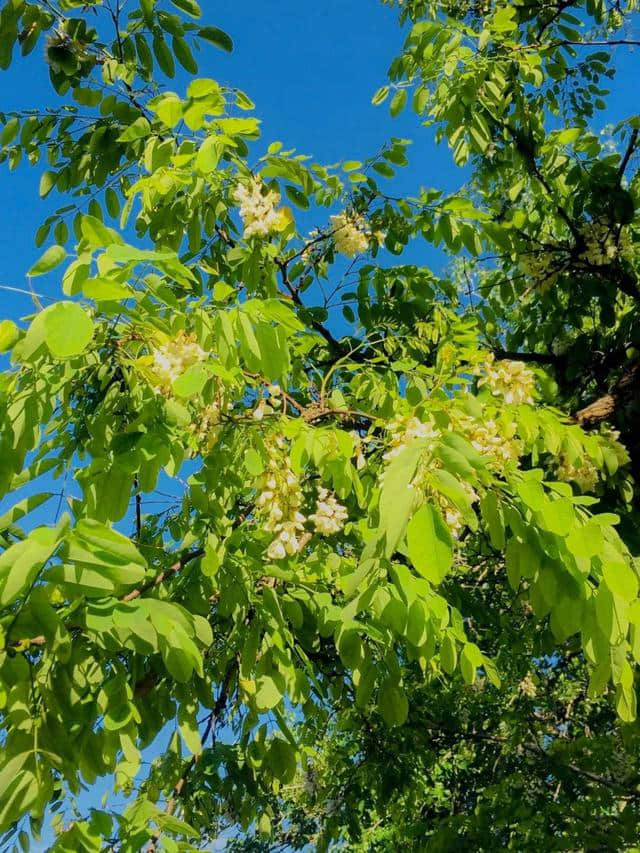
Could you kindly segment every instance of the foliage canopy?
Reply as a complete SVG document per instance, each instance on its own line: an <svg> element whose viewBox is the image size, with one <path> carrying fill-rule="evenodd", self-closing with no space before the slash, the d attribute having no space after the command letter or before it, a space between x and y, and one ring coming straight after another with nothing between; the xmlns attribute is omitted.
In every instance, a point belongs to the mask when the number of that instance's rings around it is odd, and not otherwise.
<svg viewBox="0 0 640 853"><path fill-rule="evenodd" d="M409 105L466 170L465 186L451 195L429 187L397 199L388 182L407 161L409 141L398 137L365 161L323 166L276 143L260 148L258 119L249 94L197 76L197 51L233 48L229 35L203 22L196 0L100 2L6 0L0 14L0 67L7 68L42 43L52 85L63 106L2 114L0 161L41 166L40 196L68 196L35 235L42 252L28 276L57 275L63 297L17 323L0 323L0 348L11 359L0 379L0 487L8 506L0 521L0 727L0 824L6 844L24 847L52 820L56 851L198 850L224 835L228 849L491 850L636 849L640 802L640 740L636 714L640 629L637 511L639 337L637 115L602 135L592 129L614 73L613 45L627 43L636 8L632 0L393 2L408 36L374 102L397 114ZM82 789L111 773L126 805L80 810L74 801ZM405 261L405 249L423 239L450 256L446 276ZM52 524L35 526L28 516L54 498ZM142 754L160 735L169 745L146 767ZM168 90L178 65L191 76L185 92ZM152 496L170 494L159 512Z"/></svg>

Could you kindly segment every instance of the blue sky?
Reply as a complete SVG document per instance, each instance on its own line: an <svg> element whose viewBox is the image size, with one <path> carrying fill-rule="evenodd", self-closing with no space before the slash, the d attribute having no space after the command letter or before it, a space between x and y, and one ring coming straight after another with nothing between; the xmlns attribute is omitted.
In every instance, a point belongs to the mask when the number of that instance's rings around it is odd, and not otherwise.
<svg viewBox="0 0 640 853"><path fill-rule="evenodd" d="M209 45L198 56L199 74L245 90L255 102L257 115L262 119L263 140L254 147L257 156L263 153L268 143L277 139L322 163L369 157L393 135L417 138L410 151L412 166L401 171L393 189L410 193L421 184L455 186L460 172L451 166L446 147L435 148L428 132L420 132L418 120L408 112L394 121L385 107L375 108L370 103L372 94L384 81L388 66L403 41L394 12L373 0L327 0L317 3L288 0L244 4L223 0L215 4L202 3L205 20L229 32L236 45L231 56ZM0 284L26 288L25 273L41 252L33 244L34 233L48 213L67 202L54 191L44 202L38 198L38 178L47 165L21 166L13 173L5 165L0 167L0 191L4 203L0 210ZM15 53L12 69L0 73L1 111L30 107L56 106L60 101L50 87L40 44L26 60ZM18 317L31 310L30 298L2 291L2 316ZM35 288L53 296L59 293L56 277L34 281ZM167 87L183 93L187 77L178 75Z"/></svg>
<svg viewBox="0 0 640 853"><path fill-rule="evenodd" d="M435 146L432 130L421 128L419 119L409 111L392 120L386 106L372 107L371 95L384 82L388 66L401 47L403 38L395 11L374 0L324 0L323 4L301 0L275 0L240 4L234 0L219 0L215 4L203 2L204 21L225 29L236 42L232 56L206 44L198 56L199 74L245 90L256 103L256 113L262 120L262 140L253 148L259 156L271 141L278 140L325 163L370 156L393 135L411 138L415 143L409 148L410 166L400 170L393 184L394 194L412 193L421 185L453 190L463 182L463 173L453 165L446 145ZM32 242L36 230L48 213L67 201L54 191L44 202L38 199L38 181L45 164L33 168L26 165L11 173L4 163L0 168L0 196L4 203L0 208L0 284L21 288L26 287L25 272L41 252ZM0 73L0 110L5 111L28 107L54 106L61 101L51 90L40 44L26 60L16 54L12 69ZM600 125L632 113L636 100L636 55L622 47L617 54L620 71L609 109L595 120ZM31 310L30 297L0 291L1 317L18 318ZM57 278L36 281L37 289L53 296L59 295ZM411 254L411 262L431 262L438 256L424 244L424 248ZM183 74L168 82L168 87L183 93L188 78Z"/></svg>

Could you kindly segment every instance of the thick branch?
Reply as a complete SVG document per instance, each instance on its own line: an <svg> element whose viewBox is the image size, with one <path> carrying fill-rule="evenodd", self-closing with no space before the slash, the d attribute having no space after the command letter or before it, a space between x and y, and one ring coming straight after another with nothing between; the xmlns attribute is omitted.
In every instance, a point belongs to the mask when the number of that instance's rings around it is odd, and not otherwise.
<svg viewBox="0 0 640 853"><path fill-rule="evenodd" d="M552 364L559 367L563 362L563 357L552 353L519 352L493 348L492 352L497 360L510 360L519 361L527 363L548 364Z"/></svg>
<svg viewBox="0 0 640 853"><path fill-rule="evenodd" d="M609 393L599 398L586 407L577 412L576 419L584 427L594 427L613 416L619 407L636 396L640 387L640 362L636 362L618 381Z"/></svg>

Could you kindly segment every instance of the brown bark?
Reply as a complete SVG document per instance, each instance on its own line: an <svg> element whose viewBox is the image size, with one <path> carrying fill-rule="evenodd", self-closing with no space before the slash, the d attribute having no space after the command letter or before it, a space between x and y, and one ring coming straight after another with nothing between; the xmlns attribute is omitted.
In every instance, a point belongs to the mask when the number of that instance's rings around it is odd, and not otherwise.
<svg viewBox="0 0 640 853"><path fill-rule="evenodd" d="M633 364L621 377L610 391L576 413L576 419L585 428L594 427L611 418L620 406L637 397L640 387L640 361Z"/></svg>

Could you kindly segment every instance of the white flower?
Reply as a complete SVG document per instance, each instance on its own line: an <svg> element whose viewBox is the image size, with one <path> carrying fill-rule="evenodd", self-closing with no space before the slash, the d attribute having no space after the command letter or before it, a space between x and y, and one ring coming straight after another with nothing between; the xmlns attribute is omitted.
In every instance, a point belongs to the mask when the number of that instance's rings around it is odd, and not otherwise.
<svg viewBox="0 0 640 853"><path fill-rule="evenodd" d="M595 466L589 458L582 459L578 464L569 462L564 454L561 458L556 470L556 474L559 480L566 482L574 482L583 493L593 491L597 484L599 479L599 472Z"/></svg>
<svg viewBox="0 0 640 853"><path fill-rule="evenodd" d="M252 236L266 237L271 233L280 230L282 223L282 212L275 209L280 202L280 194L272 190L265 193L263 183L259 177L253 177L248 183L240 183L236 186L234 197L239 206L239 210L244 226L243 234L246 239Z"/></svg>
<svg viewBox="0 0 640 853"><path fill-rule="evenodd" d="M266 405L264 399L261 399L258 405L252 413L253 420L261 421L265 414Z"/></svg>
<svg viewBox="0 0 640 853"><path fill-rule="evenodd" d="M369 235L366 230L367 224L363 217L355 213L342 212L342 213L331 216L331 222L336 250L348 257L353 257L367 251L369 244Z"/></svg>
<svg viewBox="0 0 640 853"><path fill-rule="evenodd" d="M204 407L199 413L199 421L191 423L188 428L190 432L194 435L198 445L207 450L211 449L217 441L219 433L220 415L220 407L218 403L214 402Z"/></svg>
<svg viewBox="0 0 640 853"><path fill-rule="evenodd" d="M550 246L544 246L543 248L523 254L519 259L518 264L521 271L529 278L533 279L533 284L543 291L547 290L557 281L559 274L565 270L568 262L566 250L562 247L554 248Z"/></svg>
<svg viewBox="0 0 640 853"><path fill-rule="evenodd" d="M585 226L581 231L585 245L581 255L591 266L606 266L619 257L629 257L633 251L633 246L627 229L623 228L616 234L616 227L606 222L594 221Z"/></svg>
<svg viewBox="0 0 640 853"><path fill-rule="evenodd" d="M414 416L396 416L389 424L388 429L390 436L387 449L383 456L384 461L388 461L400 453L415 440L424 438L431 439L434 444L440 436L440 431L430 422L423 422Z"/></svg>
<svg viewBox="0 0 640 853"><path fill-rule="evenodd" d="M275 539L269 546L267 553L268 557L272 560L278 560L286 558L286 551L284 545L279 539Z"/></svg>
<svg viewBox="0 0 640 853"><path fill-rule="evenodd" d="M501 467L510 462L516 462L523 451L522 443L513 435L514 425L509 426L504 423L498 424L491 419L480 421L465 415L455 418L455 427L461 430L475 449L486 458L489 465L493 460L494 468L498 462Z"/></svg>
<svg viewBox="0 0 640 853"><path fill-rule="evenodd" d="M155 390L162 394L170 393L173 382L190 366L206 358L206 354L197 343L194 337L182 331L177 334L175 338L153 349L151 353L153 360L150 368L157 382Z"/></svg>
<svg viewBox="0 0 640 853"><path fill-rule="evenodd" d="M478 386L486 385L494 396L502 397L507 404L533 404L533 396L535 389L535 377L533 373L523 362L517 361L503 360L496 362L493 354L489 354L483 375L478 382Z"/></svg>
<svg viewBox="0 0 640 853"><path fill-rule="evenodd" d="M318 499L316 505L316 512L309 516L309 520L314 522L316 533L323 535L331 535L338 532L343 528L345 520L349 517L345 508L336 499L334 495L329 493L323 486L318 489Z"/></svg>
<svg viewBox="0 0 640 853"><path fill-rule="evenodd" d="M518 688L521 693L529 698L535 698L537 694L537 688L531 674L527 674L519 683Z"/></svg>
<svg viewBox="0 0 640 853"><path fill-rule="evenodd" d="M266 471L262 475L260 481L260 493L256 500L256 506L264 517L263 529L275 535L267 550L268 558L274 560L283 559L298 552L301 547L299 534L303 532L305 519L298 509L302 503L302 493L299 481L291 467L289 458L283 451L285 442L273 441L268 445L269 459Z"/></svg>

